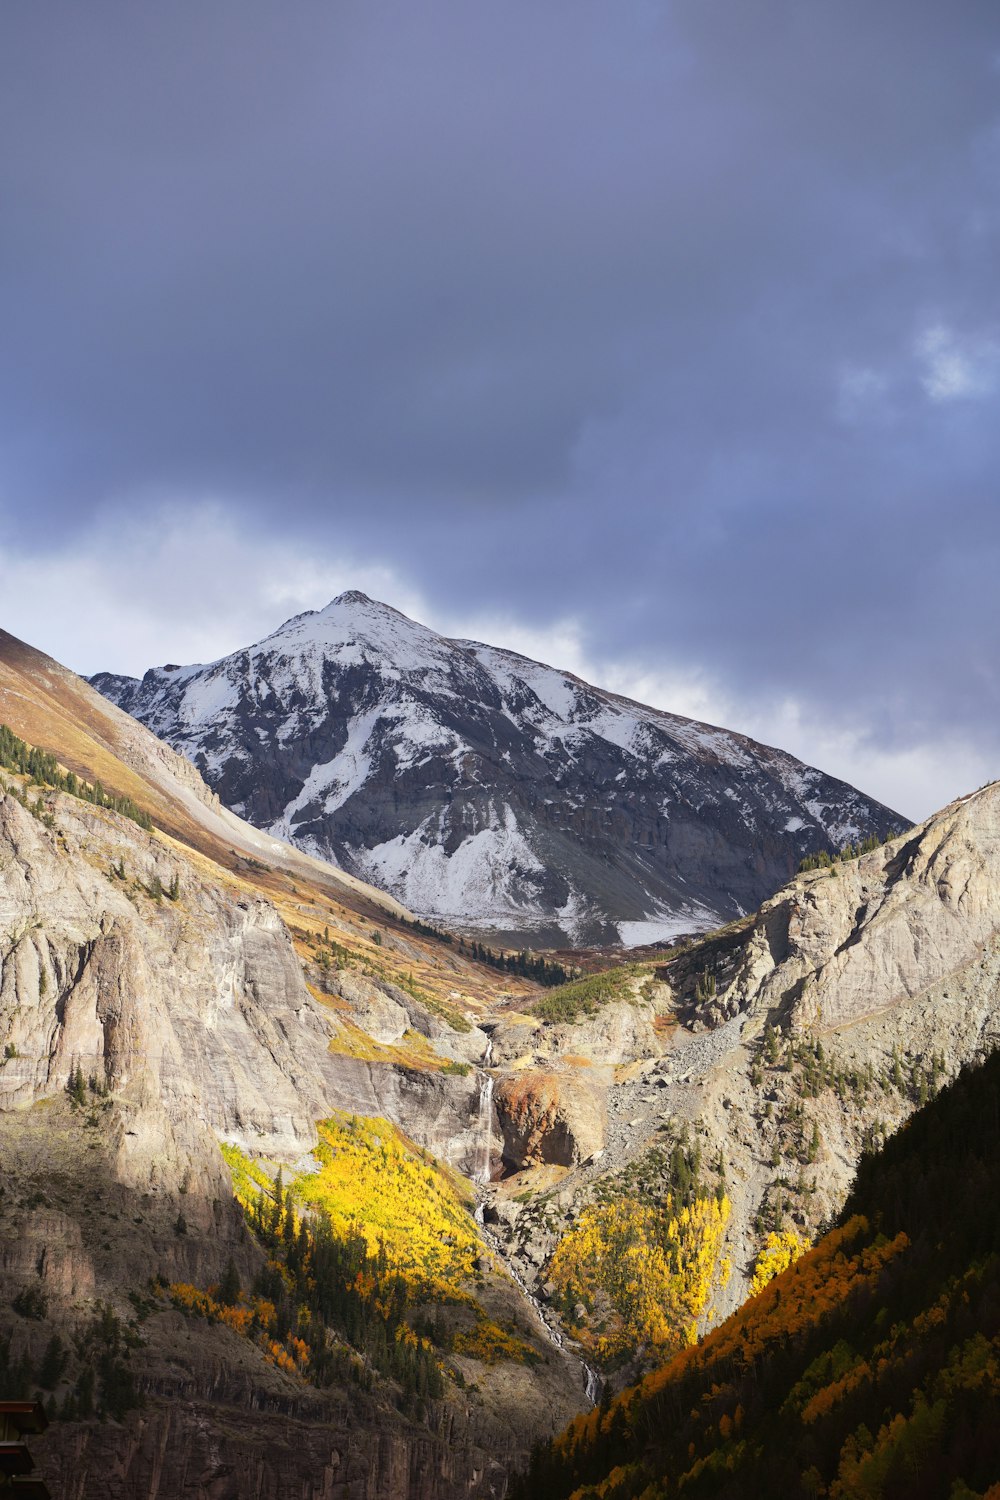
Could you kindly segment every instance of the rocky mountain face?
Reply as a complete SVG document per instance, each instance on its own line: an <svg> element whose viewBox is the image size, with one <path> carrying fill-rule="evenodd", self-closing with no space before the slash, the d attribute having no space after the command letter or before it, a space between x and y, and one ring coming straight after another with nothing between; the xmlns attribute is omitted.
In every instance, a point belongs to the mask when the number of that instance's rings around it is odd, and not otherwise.
<svg viewBox="0 0 1000 1500"><path fill-rule="evenodd" d="M604 1304L565 1309L552 1273L561 1246L587 1211L611 1198L641 1204L677 1190L676 1150L700 1159L704 1192L724 1195L729 1209L719 1259L732 1263L727 1282L716 1287L702 1327L740 1305L769 1233L791 1234L805 1243L842 1208L858 1161L964 1066L988 1056L1000 1042L1000 783L954 803L908 835L862 857L797 876L748 919L692 945L652 971L639 965L588 1002L586 984L576 986L578 999L547 1019L537 1013L557 1004L559 992L526 1015L508 1011L491 1033L496 1088L511 1176L487 1192L486 1219L519 1275L555 1309L585 1346L595 1343L597 1326L616 1316L613 1288ZM656 1347L647 1340L643 1357L613 1375L617 1383L650 1362Z"/></svg>
<svg viewBox="0 0 1000 1500"><path fill-rule="evenodd" d="M100 691L193 761L225 805L253 824L389 892L421 916L535 945L655 942L709 928L754 908L795 871L804 854L905 826L905 819L830 776L740 735L637 704L510 652L441 636L362 594L348 592L322 610L295 617L263 641L209 665L154 667L140 680L102 673L91 680Z"/></svg>
<svg viewBox="0 0 1000 1500"><path fill-rule="evenodd" d="M394 902L257 833L220 809L186 763L64 670L9 637L0 642L0 719L75 768L176 831L152 828L8 765L0 770L0 1380L46 1389L64 1415L34 1447L43 1473L59 1496L218 1500L347 1500L364 1495L435 1500L499 1494L530 1443L585 1403L580 1361L552 1344L533 1310L485 1248L461 1315L507 1330L514 1353L495 1369L475 1342L455 1349L443 1394L415 1406L375 1367L360 1380L314 1389L294 1365L216 1319L186 1317L163 1288L217 1286L229 1260L245 1288L266 1271L266 1255L243 1221L220 1142L271 1174L313 1171L318 1120L375 1115L401 1128L414 1151L473 1175L484 1158L483 1085L474 1068L488 1046L478 1022L494 975L413 931ZM96 1375L94 1402L135 1390L119 1421L97 1422L67 1405L90 1360ZM475 1235L470 1194L466 1233Z"/></svg>

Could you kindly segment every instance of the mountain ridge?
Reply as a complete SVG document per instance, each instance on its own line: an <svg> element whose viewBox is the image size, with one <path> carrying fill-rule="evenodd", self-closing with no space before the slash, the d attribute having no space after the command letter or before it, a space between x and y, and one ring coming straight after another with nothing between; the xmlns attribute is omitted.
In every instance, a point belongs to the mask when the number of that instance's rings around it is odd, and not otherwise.
<svg viewBox="0 0 1000 1500"><path fill-rule="evenodd" d="M425 918L535 946L658 941L715 926L757 906L816 849L895 830L906 821L850 786L746 736L641 704L504 648L443 636L357 591L348 591L320 610L298 614L255 644L210 663L152 668L140 679L98 672L91 684L193 761L225 804L257 825L387 891Z"/></svg>

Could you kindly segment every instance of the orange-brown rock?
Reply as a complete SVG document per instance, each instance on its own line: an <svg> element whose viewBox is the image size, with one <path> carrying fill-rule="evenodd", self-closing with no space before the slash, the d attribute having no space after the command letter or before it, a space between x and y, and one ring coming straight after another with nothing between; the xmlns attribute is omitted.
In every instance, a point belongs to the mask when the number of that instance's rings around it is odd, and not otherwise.
<svg viewBox="0 0 1000 1500"><path fill-rule="evenodd" d="M540 1164L575 1165L603 1148L607 1122L608 1069L574 1068L556 1072L516 1072L497 1080L494 1100L504 1139L504 1162L514 1169Z"/></svg>

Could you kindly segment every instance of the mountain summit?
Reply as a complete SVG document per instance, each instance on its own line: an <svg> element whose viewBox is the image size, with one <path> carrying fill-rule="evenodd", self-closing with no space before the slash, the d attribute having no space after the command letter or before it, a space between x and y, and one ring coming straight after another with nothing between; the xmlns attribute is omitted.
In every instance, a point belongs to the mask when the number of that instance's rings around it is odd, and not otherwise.
<svg viewBox="0 0 1000 1500"><path fill-rule="evenodd" d="M225 804L251 822L382 887L426 917L537 944L659 941L726 921L770 895L808 853L903 826L906 820L842 782L741 735L635 703L510 651L447 638L357 591L348 591L322 609L297 615L261 641L210 664L153 668L140 680L103 672L90 679L95 687L192 760Z"/></svg>

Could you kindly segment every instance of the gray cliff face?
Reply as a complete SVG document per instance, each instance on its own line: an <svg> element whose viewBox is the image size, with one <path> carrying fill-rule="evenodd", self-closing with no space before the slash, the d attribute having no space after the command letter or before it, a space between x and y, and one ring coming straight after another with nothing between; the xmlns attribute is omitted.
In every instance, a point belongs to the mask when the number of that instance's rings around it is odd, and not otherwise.
<svg viewBox="0 0 1000 1500"><path fill-rule="evenodd" d="M322 611L297 617L260 643L207 666L152 668L141 681L102 673L91 680L99 690L193 760L222 801L249 821L380 886L422 915L538 943L645 942L706 928L753 908L792 874L805 853L904 826L906 820L832 777L738 735L630 702L512 653L469 642L447 640L362 595L346 593Z"/></svg>
<svg viewBox="0 0 1000 1500"><path fill-rule="evenodd" d="M214 1284L231 1257L245 1286L261 1270L265 1255L248 1236L232 1198L207 1197L192 1184L186 1192L133 1188L120 1180L115 1143L106 1123L117 1118L118 1097L92 1111L73 1109L65 1098L54 1098L29 1110L0 1112L0 1158L6 1186L0 1205L0 1334L18 1359L28 1352L36 1367L53 1332L69 1344L107 1303L129 1327L129 1369L143 1403L118 1421L57 1421L30 1446L51 1493L70 1500L353 1500L373 1495L382 1500L488 1500L501 1495L533 1436L550 1435L574 1412L581 1398L576 1371L535 1333L533 1365L490 1370L490 1390L428 1404L420 1421L399 1411L385 1386L314 1388L265 1360L259 1349L223 1326L186 1317L150 1290L150 1276L202 1286ZM524 1314L508 1282L491 1288L496 1316ZM30 1289L43 1305L31 1318L13 1314L10 1303ZM482 1379L482 1369L468 1368L469 1384ZM175 1229L179 1212L187 1220L184 1234Z"/></svg>
<svg viewBox="0 0 1000 1500"><path fill-rule="evenodd" d="M370 1495L392 1500L483 1500L500 1494L533 1440L561 1426L583 1403L578 1365L548 1344L507 1278L484 1266L484 1300L495 1316L516 1321L532 1344L532 1362L491 1373L490 1390L479 1391L483 1367L468 1368L469 1395L456 1387L416 1419L396 1410L392 1388L311 1390L230 1330L185 1317L151 1286L151 1278L203 1287L217 1283L230 1257L245 1288L264 1265L264 1253L247 1233L219 1144L228 1141L272 1163L300 1164L316 1140L316 1121L336 1110L389 1117L416 1142L466 1172L476 1169L482 1146L479 1082L467 1064L485 1049L485 1034L466 1023L457 1030L396 985L351 969L327 976L328 994L344 1008L334 1012L310 991L305 964L273 905L237 877L166 837L64 794L45 793L36 818L0 778L0 1344L9 1336L14 1358L30 1356L36 1369L53 1333L69 1342L107 1301L133 1328L129 1365L144 1403L120 1423L59 1422L33 1447L54 1493L89 1500L108 1494L123 1500L351 1500ZM400 1065L334 1050L343 1015L372 1044L418 1034L452 1069ZM86 1081L83 1107L72 1107L66 1087L78 1067ZM43 1309L28 1316L14 1310L26 1293Z"/></svg>
<svg viewBox="0 0 1000 1500"><path fill-rule="evenodd" d="M662 1202L672 1152L686 1141L700 1148L707 1189L723 1188L732 1205L725 1248L734 1274L714 1299L720 1317L742 1298L764 1230L779 1222L808 1236L841 1205L860 1152L901 1122L931 1088L1000 1041L1000 787L988 787L865 857L793 878L759 909L666 961L628 966L592 1006L544 1008L530 987L499 995L450 946L423 940L374 906L338 907L350 883L308 885L311 861L264 865L235 819L192 790L191 808L252 856L220 864L207 840L189 845L62 794L44 792L38 818L0 785L0 1186L0 1287L3 1328L38 1361L52 1327L70 1331L104 1297L129 1316L124 1289L147 1290L150 1275L208 1286L231 1256L248 1286L263 1254L245 1233L218 1142L300 1167L316 1139L315 1121L335 1110L388 1117L420 1145L479 1180L492 1245L544 1302L550 1254L586 1204L637 1193ZM90 1500L110 1470L120 1497L381 1497L439 1500L499 1494L530 1440L580 1407L579 1372L532 1328L539 1361L466 1370L467 1385L419 1425L373 1398L309 1393L218 1326L197 1331L165 1302L144 1326L136 1366L148 1404L121 1427L60 1423L47 1440L46 1463L66 1492ZM307 796L346 815L366 785L387 720L399 731L386 750L401 785L434 760L442 704L471 691L480 668L498 685L498 654L417 635L402 651L399 618L377 606L364 634L331 647L256 662L253 692L264 701L290 663L341 692L354 665L378 688L366 717L348 714L346 749L330 757L317 741ZM488 829L458 841L450 858L436 845L398 845L419 871L443 872L438 897L511 891L510 868L532 871L528 833L504 816L485 863L474 858ZM647 743L646 712L521 661L516 670L564 727L549 740ZM685 735L692 775L704 773L709 743L718 774L756 776L769 755L806 809L805 768L719 732L670 720L676 755ZM224 672L191 671L183 702L226 727L235 711L219 706L233 684ZM287 740L337 705L310 690L280 721ZM64 1088L76 1066L111 1093L71 1110ZM492 1316L523 1325L524 1305L510 1283L495 1277ZM30 1286L49 1297L49 1322L35 1324L11 1311L12 1298ZM148 731L78 686L133 737L136 764L149 764ZM475 804L477 763L462 753L464 794ZM315 645L317 616L292 623ZM413 717L417 691L428 693L425 717ZM508 722L515 688L499 693ZM324 628L344 634L337 610Z"/></svg>
<svg viewBox="0 0 1000 1500"><path fill-rule="evenodd" d="M251 1151L293 1161L315 1144L315 1121L337 1108L392 1117L420 1144L470 1171L478 1145L476 1080L460 1073L420 1073L332 1052L330 1018L309 990L286 928L268 900L204 876L179 852L175 858L157 837L68 797L59 799L58 830L46 828L10 796L0 797L0 1026L9 1055L0 1061L0 1109L17 1109L61 1093L76 1066L116 1092L121 1110L134 1116L121 1130L120 1171L135 1187L172 1189L186 1175L215 1190L207 1176L224 1174L214 1141L228 1139ZM445 1053L459 1057L485 1044L479 1033L454 1033L400 990L351 976L355 989L364 986L369 1011L359 1004L358 1025L378 1031L371 1006L410 1008L405 1026L435 1028ZM152 899L147 892L158 877L164 889L179 876L178 901Z"/></svg>
<svg viewBox="0 0 1000 1500"><path fill-rule="evenodd" d="M849 1029L867 1023L888 1009L906 1006L929 1012L928 996L949 979L985 965L1000 922L1000 787L994 784L949 806L912 833L862 858L803 875L761 908L740 962L727 987L704 1009L708 1020L746 1012L755 1017L769 1015L796 1031Z"/></svg>

